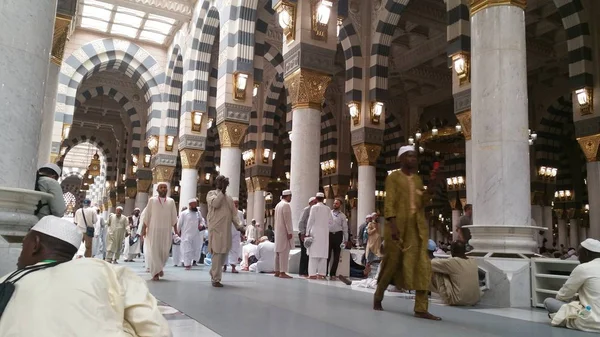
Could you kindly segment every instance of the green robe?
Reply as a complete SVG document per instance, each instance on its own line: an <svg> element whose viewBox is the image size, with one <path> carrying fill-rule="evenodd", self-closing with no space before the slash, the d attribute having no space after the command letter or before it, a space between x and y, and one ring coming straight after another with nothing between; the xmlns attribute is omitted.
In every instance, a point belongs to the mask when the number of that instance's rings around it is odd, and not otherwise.
<svg viewBox="0 0 600 337"><path fill-rule="evenodd" d="M385 219L395 217L399 235L403 242L404 253L396 241L392 240L390 230L384 230L384 257L382 263L382 271L379 276L381 281L383 274L387 274L386 280L391 278L390 283L401 289L412 290L428 290L431 282L431 263L427 251L427 247L429 236L429 228L426 221L424 211L425 204L431 199L429 194L424 188L421 178L416 174L408 176L399 169L388 176L385 183L386 194L385 205Z"/></svg>

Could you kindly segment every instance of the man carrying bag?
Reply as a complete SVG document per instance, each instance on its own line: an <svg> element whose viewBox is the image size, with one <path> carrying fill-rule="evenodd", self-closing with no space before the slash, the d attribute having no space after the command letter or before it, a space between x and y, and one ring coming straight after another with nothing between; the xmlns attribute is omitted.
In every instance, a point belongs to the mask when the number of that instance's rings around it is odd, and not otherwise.
<svg viewBox="0 0 600 337"><path fill-rule="evenodd" d="M85 245L85 251L84 256L87 258L91 257L92 253L92 245L94 234L94 225L97 221L97 215L94 209L90 208L91 202L88 198L83 201L83 208L78 209L75 214L74 218L74 222L78 227L80 231L83 235L83 241Z"/></svg>

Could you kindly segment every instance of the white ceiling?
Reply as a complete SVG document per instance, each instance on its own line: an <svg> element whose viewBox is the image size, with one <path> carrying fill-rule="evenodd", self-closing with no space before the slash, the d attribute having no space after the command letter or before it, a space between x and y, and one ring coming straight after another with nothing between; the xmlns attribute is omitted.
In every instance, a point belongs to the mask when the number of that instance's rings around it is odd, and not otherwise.
<svg viewBox="0 0 600 337"><path fill-rule="evenodd" d="M104 162L103 153L99 152L96 146L86 142L80 144L69 150L65 158L63 163L63 167L74 167L83 169L87 169L93 157L97 152L100 157L101 163Z"/></svg>

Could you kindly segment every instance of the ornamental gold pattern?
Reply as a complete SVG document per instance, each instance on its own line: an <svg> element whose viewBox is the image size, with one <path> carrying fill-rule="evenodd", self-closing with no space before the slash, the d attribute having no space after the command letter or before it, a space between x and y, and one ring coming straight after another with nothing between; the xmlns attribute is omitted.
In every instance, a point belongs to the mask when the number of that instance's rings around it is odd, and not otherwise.
<svg viewBox="0 0 600 337"><path fill-rule="evenodd" d="M152 180L146 179L138 179L137 182L137 191L139 191L141 193L148 193L148 191L152 183Z"/></svg>
<svg viewBox="0 0 600 337"><path fill-rule="evenodd" d="M374 166L380 154L382 146L381 145L361 143L362 144L357 144L353 146L354 153L357 159L359 166Z"/></svg>
<svg viewBox="0 0 600 337"><path fill-rule="evenodd" d="M171 182L175 170L175 166L166 166L160 165L153 168L152 171L153 178L152 182L155 184L162 182Z"/></svg>
<svg viewBox="0 0 600 337"><path fill-rule="evenodd" d="M470 15L472 16L481 10L494 6L515 6L525 10L527 2L527 0L470 0Z"/></svg>
<svg viewBox="0 0 600 337"><path fill-rule="evenodd" d="M472 111L468 110L455 115L459 121L461 125L463 134L465 138L465 140L471 140L471 112Z"/></svg>
<svg viewBox="0 0 600 337"><path fill-rule="evenodd" d="M203 150L191 149L181 149L180 152L181 158L182 168L191 169L197 169L201 158L204 151Z"/></svg>
<svg viewBox="0 0 600 337"><path fill-rule="evenodd" d="M252 178L250 177L246 177L245 180L246 185L247 189L247 192L250 193L255 191L254 186L252 182Z"/></svg>
<svg viewBox="0 0 600 337"><path fill-rule="evenodd" d="M254 191L266 191L268 185L270 181L270 177L255 176L253 177L252 178L252 183L254 187Z"/></svg>
<svg viewBox="0 0 600 337"><path fill-rule="evenodd" d="M597 161L598 157L598 150L600 146L600 134L596 134L594 135L581 137L577 138L581 148L588 162L592 162Z"/></svg>
<svg viewBox="0 0 600 337"><path fill-rule="evenodd" d="M317 110L321 110L321 105L324 99L325 91L331 80L331 76L326 74L311 70L303 69L299 69L287 77L286 77L284 81L289 93L292 105L292 109L301 108L312 108Z"/></svg>
<svg viewBox="0 0 600 337"><path fill-rule="evenodd" d="M55 64L59 66L62 64L64 54L64 50L68 39L69 28L72 20L72 18L68 16L58 14L55 19L54 28L53 40L51 54L51 61Z"/></svg>
<svg viewBox="0 0 600 337"><path fill-rule="evenodd" d="M137 193L137 189L136 187L128 186L130 187L126 187L126 194L129 199L134 199L136 197Z"/></svg>
<svg viewBox="0 0 600 337"><path fill-rule="evenodd" d="M247 130L248 126L247 124L238 123L236 122L227 121L220 123L217 127L222 148L223 147L239 147L242 142Z"/></svg>

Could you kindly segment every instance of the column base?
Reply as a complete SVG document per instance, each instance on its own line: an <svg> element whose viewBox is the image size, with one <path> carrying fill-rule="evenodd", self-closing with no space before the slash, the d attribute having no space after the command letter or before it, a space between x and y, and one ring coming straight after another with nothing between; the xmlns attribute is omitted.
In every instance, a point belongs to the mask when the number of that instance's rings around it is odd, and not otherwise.
<svg viewBox="0 0 600 337"><path fill-rule="evenodd" d="M0 187L0 275L4 275L16 269L16 263L21 251L23 237L27 234L30 228L38 222L38 218L34 214L35 209L39 200L45 198L52 198L52 195L42 192L32 190L13 188L6 188Z"/></svg>
<svg viewBox="0 0 600 337"><path fill-rule="evenodd" d="M486 273L485 279L486 285L484 288L484 293L479 304L483 306L502 307L520 307L522 308L531 307L531 267L530 269L531 260L525 258L521 259L477 257L476 260L480 269Z"/></svg>
<svg viewBox="0 0 600 337"><path fill-rule="evenodd" d="M547 230L547 228L530 226L492 225L473 225L464 227L470 229L472 239L468 242L475 248L469 253L478 256L484 256L491 252L492 257L521 258L525 256L531 257L536 255L537 247L537 243L533 238L535 233L541 230Z"/></svg>

